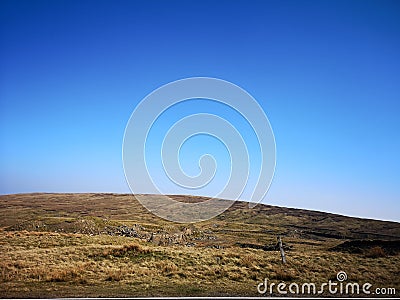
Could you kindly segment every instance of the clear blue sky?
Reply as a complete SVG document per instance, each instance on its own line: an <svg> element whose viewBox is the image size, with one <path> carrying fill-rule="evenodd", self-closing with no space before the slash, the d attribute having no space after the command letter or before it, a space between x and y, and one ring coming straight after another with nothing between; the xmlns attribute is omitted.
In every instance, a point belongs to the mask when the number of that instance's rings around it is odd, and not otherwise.
<svg viewBox="0 0 400 300"><path fill-rule="evenodd" d="M326 211L349 215L399 221L400 183L400 1L98 1L2 1L0 7L0 193L49 192L130 192L124 177L121 159L121 147L125 126L134 108L148 93L166 83L187 77L199 76L216 77L235 83L250 92L266 112L274 130L277 149L276 175L264 203Z"/></svg>

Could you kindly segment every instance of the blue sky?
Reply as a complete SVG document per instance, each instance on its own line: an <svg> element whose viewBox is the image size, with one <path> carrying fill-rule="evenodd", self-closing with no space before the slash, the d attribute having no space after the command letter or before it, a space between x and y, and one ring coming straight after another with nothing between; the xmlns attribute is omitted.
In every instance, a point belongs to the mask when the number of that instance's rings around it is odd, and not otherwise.
<svg viewBox="0 0 400 300"><path fill-rule="evenodd" d="M399 221L400 145L400 3L396 1L196 1L0 1L0 193L49 192L130 192L124 177L121 159L122 140L126 124L135 106L151 91L171 81L194 76L216 77L235 83L249 92L261 105L269 118L276 138L277 158L275 177L264 203L319 210L357 216ZM196 143L204 145L201 137ZM210 141L215 149L221 147ZM221 114L230 114L222 108Z"/></svg>

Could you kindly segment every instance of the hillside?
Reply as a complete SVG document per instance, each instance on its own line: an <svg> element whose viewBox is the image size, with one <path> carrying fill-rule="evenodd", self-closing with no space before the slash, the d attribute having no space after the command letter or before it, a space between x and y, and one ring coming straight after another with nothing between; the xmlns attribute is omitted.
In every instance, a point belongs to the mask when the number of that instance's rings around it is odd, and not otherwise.
<svg viewBox="0 0 400 300"><path fill-rule="evenodd" d="M0 296L5 297L24 297L173 296L258 296L257 285L266 278L274 282L310 282L321 283L334 280L338 271L345 271L352 282L369 282L375 287L395 288L400 291L400 223L354 218L320 212L263 205L250 209L246 202L236 202L220 216L207 221L191 224L176 224L161 219L147 212L131 194L92 194L24 194L0 196ZM282 236L288 264L283 265L276 245L278 236ZM202 197L171 196L180 201L205 201Z"/></svg>

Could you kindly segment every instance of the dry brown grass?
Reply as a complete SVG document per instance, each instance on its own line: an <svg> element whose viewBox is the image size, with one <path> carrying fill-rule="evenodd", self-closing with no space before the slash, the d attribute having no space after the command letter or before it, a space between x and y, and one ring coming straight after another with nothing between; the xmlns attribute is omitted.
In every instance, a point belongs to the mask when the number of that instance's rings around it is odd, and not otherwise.
<svg viewBox="0 0 400 300"><path fill-rule="evenodd" d="M377 246L374 247L366 250L365 249L364 254L365 256L371 258L377 258L384 257L386 256L386 252L381 247Z"/></svg>
<svg viewBox="0 0 400 300"><path fill-rule="evenodd" d="M250 268L255 266L258 265L259 262L258 261L257 256L249 254L244 254L240 259L240 265L246 267L246 268Z"/></svg>
<svg viewBox="0 0 400 300"><path fill-rule="evenodd" d="M17 269L13 268L9 261L1 261L0 264L0 282L7 282L12 280L16 277L17 273Z"/></svg>
<svg viewBox="0 0 400 300"><path fill-rule="evenodd" d="M156 289L160 295L213 295L229 290L229 295L257 295L255 286L265 278L277 283L282 282L324 282L335 277L337 272L343 269L352 280L363 282L367 281L384 286L389 282L395 287L400 287L397 267L400 262L399 256L373 258L343 253L328 253L322 248L306 251L307 247L287 253L288 263L282 266L279 251L266 251L233 247L222 249L176 247L162 247L149 244L130 238L102 236L87 237L61 234L57 235L50 234L33 235L28 232L11 235L0 230L0 241L4 250L0 255L0 291L10 293L5 295L17 295L9 288L18 284L37 291L40 296L46 286L60 286L57 290L47 293L48 297L72 295L80 297L87 286L96 287L97 295L110 296L123 295L116 290L110 288L112 284L120 283L122 290L130 289L130 295L145 296L155 295L151 290ZM73 294L65 294L65 284L72 284L76 287ZM192 283L201 281L202 289L195 288ZM57 246L66 244L66 237L74 246ZM49 238L52 244L46 244ZM48 245L43 248L37 245ZM141 289L133 290L135 286Z"/></svg>
<svg viewBox="0 0 400 300"><path fill-rule="evenodd" d="M272 278L275 279L279 281L292 281L297 278L296 277L293 271L289 270L287 270L282 266L278 267L276 267L274 271L275 272Z"/></svg>
<svg viewBox="0 0 400 300"><path fill-rule="evenodd" d="M84 279L85 265L83 264L65 268L51 270L48 274L45 275L45 281L54 282L75 282L84 283L87 281Z"/></svg>
<svg viewBox="0 0 400 300"><path fill-rule="evenodd" d="M129 272L125 269L121 268L117 269L110 269L106 271L106 276L105 280L108 281L120 281L124 279L128 273Z"/></svg>
<svg viewBox="0 0 400 300"><path fill-rule="evenodd" d="M131 243L126 245L125 245L115 248L108 248L103 250L101 254L104 257L120 257L136 255L141 254L146 254L150 252L148 248L145 248L137 243Z"/></svg>
<svg viewBox="0 0 400 300"><path fill-rule="evenodd" d="M255 208L256 212L241 207L227 212L224 217L192 225L194 248L183 245L159 246L138 238L100 234L91 234L74 233L76 220L84 220L84 226L93 226L93 233L105 224L138 224L150 232L161 231L171 233L180 232L186 225L167 223L148 214L132 202L126 201L127 195L81 195L59 196L51 194L37 200L17 196L18 207L12 207L12 198L0 204L0 216L12 215L8 220L15 230L0 230L0 297L12 298L19 297L92 297L207 296L258 296L256 288L257 284L267 278L272 282L310 282L321 283L335 278L338 271L345 271L351 280L358 282L369 282L373 285L400 288L400 255L385 256L380 249L371 249L371 253L357 254L328 251L329 248L342 242L338 239L296 235L284 236L282 241L291 248L286 251L288 264L282 265L279 251L266 251L259 249L237 247L236 242L264 245L276 244L276 232L285 233L289 224L304 222L295 215L286 215L277 208ZM361 221L357 220L352 224L350 219L336 218L337 224L328 215L327 219L321 219L321 224L327 228L334 223L338 233L344 223L346 228L358 228ZM46 225L49 229L30 228L29 220L35 220L41 226ZM396 233L394 224L384 225L391 229L384 233L391 234ZM305 216L304 226L308 226L309 217ZM67 202L60 201L57 197L68 198ZM69 232L60 231L65 225ZM53 198L51 205L44 205ZM312 218L319 218L318 213ZM6 222L4 217L0 222Z"/></svg>

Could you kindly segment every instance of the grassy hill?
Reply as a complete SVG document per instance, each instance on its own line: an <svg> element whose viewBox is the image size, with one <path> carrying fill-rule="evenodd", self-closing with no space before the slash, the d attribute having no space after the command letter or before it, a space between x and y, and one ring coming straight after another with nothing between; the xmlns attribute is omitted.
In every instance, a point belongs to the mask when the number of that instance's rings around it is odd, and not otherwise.
<svg viewBox="0 0 400 300"><path fill-rule="evenodd" d="M395 288L398 296L400 289L400 223L347 217L320 212L263 205L250 209L246 202L236 202L226 211L214 219L192 224L178 224L163 220L147 212L132 195L118 194L24 194L0 196L0 295L5 298L22 297L121 297L158 296L270 296L257 293L257 285L266 278L271 282L299 283L312 282L319 285L330 280L339 284L335 275L340 271L345 271L348 277L346 282L371 283L373 292L376 287ZM278 236L282 237L287 259L286 265L281 263L280 253L276 246ZM180 201L205 201L202 197L171 196ZM272 296L281 296L274 290ZM326 290L322 295L330 295Z"/></svg>

